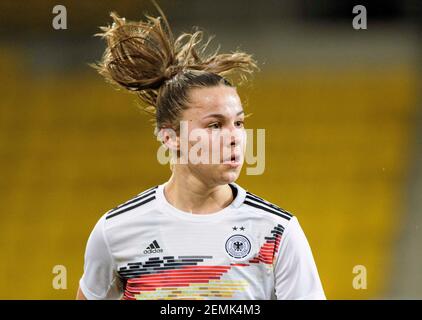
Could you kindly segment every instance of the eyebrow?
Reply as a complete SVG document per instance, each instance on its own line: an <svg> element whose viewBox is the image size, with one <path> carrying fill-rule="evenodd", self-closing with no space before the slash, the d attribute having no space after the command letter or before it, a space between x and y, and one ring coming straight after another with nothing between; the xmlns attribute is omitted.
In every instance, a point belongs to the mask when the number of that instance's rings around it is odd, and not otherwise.
<svg viewBox="0 0 422 320"><path fill-rule="evenodd" d="M204 117L203 119L210 117L222 118L226 118L225 117L223 114L219 114L218 113L214 114L210 114ZM235 115L238 116L244 113L244 111L242 110L240 111Z"/></svg>

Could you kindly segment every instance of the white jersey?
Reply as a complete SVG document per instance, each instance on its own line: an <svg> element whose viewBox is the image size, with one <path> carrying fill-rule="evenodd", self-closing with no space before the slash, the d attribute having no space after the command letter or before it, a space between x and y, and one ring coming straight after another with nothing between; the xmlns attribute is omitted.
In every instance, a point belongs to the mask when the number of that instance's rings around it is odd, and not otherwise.
<svg viewBox="0 0 422 320"><path fill-rule="evenodd" d="M310 247L296 217L277 206L247 191L234 182L230 184L235 196L234 201L227 207L215 213L207 214L193 214L176 209L166 200L163 190L166 182L141 193L132 199L105 213L96 224L88 240L85 255L84 273L78 284L87 299L247 299L253 300L310 299L326 299Z"/></svg>

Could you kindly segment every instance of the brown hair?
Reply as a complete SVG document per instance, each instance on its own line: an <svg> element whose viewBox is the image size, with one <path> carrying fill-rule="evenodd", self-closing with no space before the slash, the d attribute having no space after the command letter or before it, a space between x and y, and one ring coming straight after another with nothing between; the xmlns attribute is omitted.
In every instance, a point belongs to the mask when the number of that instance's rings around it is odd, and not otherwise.
<svg viewBox="0 0 422 320"><path fill-rule="evenodd" d="M256 62L251 55L239 51L223 54L218 54L220 47L210 56L205 53L212 36L205 44L201 44L204 32L197 30L193 33L183 33L175 41L166 17L155 2L154 3L161 15L157 18L146 15L147 21L128 22L113 12L110 14L114 21L112 26L100 27L103 33L97 34L106 40L107 46L100 62L92 65L107 81L120 86L136 93L143 103L145 111L155 113L156 131L164 127L171 127L178 131L178 124L182 111L188 107L188 89L215 86L220 84L232 86L231 82L224 77L236 71L240 76L242 81L247 79L246 75L258 68Z"/></svg>

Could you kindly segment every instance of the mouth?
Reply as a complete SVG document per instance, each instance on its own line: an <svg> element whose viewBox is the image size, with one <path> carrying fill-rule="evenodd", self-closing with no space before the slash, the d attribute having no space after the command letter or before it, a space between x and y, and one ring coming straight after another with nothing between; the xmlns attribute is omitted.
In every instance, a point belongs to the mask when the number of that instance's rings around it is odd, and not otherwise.
<svg viewBox="0 0 422 320"><path fill-rule="evenodd" d="M241 162L240 161L240 156L235 154L234 154L229 158L223 161L223 164L228 165L232 167L236 167L240 166Z"/></svg>

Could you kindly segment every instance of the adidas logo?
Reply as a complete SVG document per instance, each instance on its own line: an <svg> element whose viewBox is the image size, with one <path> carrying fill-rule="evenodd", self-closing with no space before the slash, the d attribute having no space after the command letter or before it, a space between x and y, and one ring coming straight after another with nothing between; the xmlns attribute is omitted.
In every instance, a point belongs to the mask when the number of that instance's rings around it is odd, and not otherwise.
<svg viewBox="0 0 422 320"><path fill-rule="evenodd" d="M163 249L161 249L157 241L155 240L144 250L144 254L157 253L163 252Z"/></svg>

